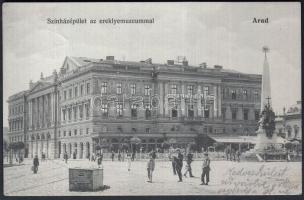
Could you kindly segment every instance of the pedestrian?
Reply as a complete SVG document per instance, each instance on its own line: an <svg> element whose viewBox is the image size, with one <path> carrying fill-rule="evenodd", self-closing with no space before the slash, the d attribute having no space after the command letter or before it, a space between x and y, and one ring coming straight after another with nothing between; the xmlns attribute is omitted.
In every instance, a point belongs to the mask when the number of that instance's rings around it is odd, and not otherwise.
<svg viewBox="0 0 304 200"><path fill-rule="evenodd" d="M89 161L91 160L90 153L89 151L87 157Z"/></svg>
<svg viewBox="0 0 304 200"><path fill-rule="evenodd" d="M180 149L177 149L177 157L173 157L175 158L176 166L176 171L178 175L179 179L178 183L179 182L182 182L182 174L181 170L182 172L183 162L183 156L180 151Z"/></svg>
<svg viewBox="0 0 304 200"><path fill-rule="evenodd" d="M174 150L172 149L170 150L168 151L170 151L169 154L169 158L171 161L173 172L174 175L176 175L176 164L173 153Z"/></svg>
<svg viewBox="0 0 304 200"><path fill-rule="evenodd" d="M229 147L226 147L225 150L226 158L227 162L229 160L229 156L230 152Z"/></svg>
<svg viewBox="0 0 304 200"><path fill-rule="evenodd" d="M102 155L101 154L97 154L97 161L98 167L99 169L102 164Z"/></svg>
<svg viewBox="0 0 304 200"><path fill-rule="evenodd" d="M126 156L127 160L127 163L128 171L130 171L131 165L131 155L128 151L127 153L127 158Z"/></svg>
<svg viewBox="0 0 304 200"><path fill-rule="evenodd" d="M115 154L113 150L111 156L112 161L114 161L114 158Z"/></svg>
<svg viewBox="0 0 304 200"><path fill-rule="evenodd" d="M202 181L201 185L208 185L209 179L209 173L211 169L210 168L210 160L208 156L208 153L205 153L204 156L203 164L202 166L202 170L201 181ZM205 182L205 178L206 176L206 180Z"/></svg>
<svg viewBox="0 0 304 200"><path fill-rule="evenodd" d="M134 161L135 157L135 152L132 152L132 161Z"/></svg>
<svg viewBox="0 0 304 200"><path fill-rule="evenodd" d="M147 183L148 182L152 183L152 176L155 166L155 159L153 159L153 157L151 153L149 155L149 159L147 163L147 171L148 175L148 179Z"/></svg>
<svg viewBox="0 0 304 200"><path fill-rule="evenodd" d="M189 176L192 177L194 177L192 173L191 162L192 164L193 159L193 155L190 151L187 155L186 160L187 158L186 163L187 163L186 167L186 170L184 174L185 177L187 177L187 172L189 172Z"/></svg>
<svg viewBox="0 0 304 200"><path fill-rule="evenodd" d="M237 150L236 153L236 158L239 163L240 161L240 156L241 154L239 150Z"/></svg>
<svg viewBox="0 0 304 200"><path fill-rule="evenodd" d="M118 161L121 161L121 154L119 150L118 155Z"/></svg>
<svg viewBox="0 0 304 200"><path fill-rule="evenodd" d="M38 170L39 162L38 155L35 155L35 158L33 160L33 170L34 174L36 174Z"/></svg>
<svg viewBox="0 0 304 200"><path fill-rule="evenodd" d="M67 151L66 153L65 151L64 156L65 163L67 163L68 157Z"/></svg>
<svg viewBox="0 0 304 200"><path fill-rule="evenodd" d="M125 150L123 150L122 155L122 162L124 162L125 154Z"/></svg>
<svg viewBox="0 0 304 200"><path fill-rule="evenodd" d="M91 157L91 161L94 162L95 162L95 157L94 152Z"/></svg>
<svg viewBox="0 0 304 200"><path fill-rule="evenodd" d="M233 147L231 151L231 152L233 159L233 161L236 161L236 151Z"/></svg>

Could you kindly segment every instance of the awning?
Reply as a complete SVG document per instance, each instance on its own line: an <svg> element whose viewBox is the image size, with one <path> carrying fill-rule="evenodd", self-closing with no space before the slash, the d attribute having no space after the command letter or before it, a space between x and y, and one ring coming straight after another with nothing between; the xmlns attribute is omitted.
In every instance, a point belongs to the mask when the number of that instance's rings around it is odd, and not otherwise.
<svg viewBox="0 0 304 200"><path fill-rule="evenodd" d="M211 138L215 140L216 142L221 143L250 143L255 144L256 142L256 136L212 136Z"/></svg>

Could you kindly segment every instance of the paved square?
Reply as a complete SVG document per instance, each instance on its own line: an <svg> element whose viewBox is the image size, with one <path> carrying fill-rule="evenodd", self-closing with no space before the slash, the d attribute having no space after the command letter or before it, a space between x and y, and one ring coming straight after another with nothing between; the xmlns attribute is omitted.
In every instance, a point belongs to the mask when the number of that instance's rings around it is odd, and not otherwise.
<svg viewBox="0 0 304 200"><path fill-rule="evenodd" d="M147 183L146 161L133 161L131 167L131 171L127 171L127 162L107 161L103 161L104 173L104 184L111 188L102 191L92 192L69 192L68 171L68 167L97 167L96 163L89 162L88 160L69 160L68 165L61 160L50 160L40 163L38 174L34 174L30 171L32 160L25 160L25 165L4 168L4 194L11 196L44 196L55 195L66 196L95 195L99 196L106 195L209 195L242 194L280 194L284 193L289 194L300 194L302 186L301 183L301 162L275 162L261 163L247 162L213 161L211 163L210 182L208 186L200 185L200 178L202 161L195 160L192 164L194 178L183 178L183 182L178 182L178 177L173 175L170 161L160 161L156 160L156 165L153 177L153 183ZM250 177L255 172L260 173ZM245 188L244 184L247 184Z"/></svg>

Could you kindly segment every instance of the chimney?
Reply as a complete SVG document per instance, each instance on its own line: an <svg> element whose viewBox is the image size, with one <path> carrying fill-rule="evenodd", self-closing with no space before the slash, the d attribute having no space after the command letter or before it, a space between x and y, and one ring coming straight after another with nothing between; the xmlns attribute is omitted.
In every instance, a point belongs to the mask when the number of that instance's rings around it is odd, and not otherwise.
<svg viewBox="0 0 304 200"><path fill-rule="evenodd" d="M204 62L199 65L201 68L207 68L207 66L206 62Z"/></svg>
<svg viewBox="0 0 304 200"><path fill-rule="evenodd" d="M40 79L43 80L43 73L41 71Z"/></svg>
<svg viewBox="0 0 304 200"><path fill-rule="evenodd" d="M214 65L214 69L221 70L223 67L219 65Z"/></svg>
<svg viewBox="0 0 304 200"><path fill-rule="evenodd" d="M174 65L174 60L167 60L167 64L170 65Z"/></svg>
<svg viewBox="0 0 304 200"><path fill-rule="evenodd" d="M106 56L106 60L109 60L114 61L114 56Z"/></svg>
<svg viewBox="0 0 304 200"><path fill-rule="evenodd" d="M188 62L189 61L186 60L182 61L183 66L188 66Z"/></svg>

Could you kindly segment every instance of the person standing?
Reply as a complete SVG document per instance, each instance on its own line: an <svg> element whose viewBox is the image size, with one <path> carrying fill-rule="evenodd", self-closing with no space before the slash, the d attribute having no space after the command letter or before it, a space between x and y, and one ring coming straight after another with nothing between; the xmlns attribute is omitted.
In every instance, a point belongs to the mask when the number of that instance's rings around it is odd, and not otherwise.
<svg viewBox="0 0 304 200"><path fill-rule="evenodd" d="M65 151L64 156L65 163L67 163L68 157L67 151L66 153Z"/></svg>
<svg viewBox="0 0 304 200"><path fill-rule="evenodd" d="M227 162L229 159L229 155L230 153L228 145L225 149L226 158Z"/></svg>
<svg viewBox="0 0 304 200"><path fill-rule="evenodd" d="M187 165L186 170L184 174L185 178L188 171L189 172L189 176L191 177L195 177L192 175L192 171L191 164L193 160L193 155L190 151L187 155L187 160L186 161Z"/></svg>
<svg viewBox="0 0 304 200"><path fill-rule="evenodd" d="M38 170L39 162L38 155L35 155L35 158L33 160L33 170L34 174L36 174Z"/></svg>
<svg viewBox="0 0 304 200"><path fill-rule="evenodd" d="M121 154L119 150L118 155L118 161L121 161Z"/></svg>
<svg viewBox="0 0 304 200"><path fill-rule="evenodd" d="M180 149L177 149L177 157L175 157L176 166L176 170L179 178L179 181L177 182L182 182L182 174L181 170L182 172L183 162L183 156L181 152L180 153Z"/></svg>
<svg viewBox="0 0 304 200"><path fill-rule="evenodd" d="M99 169L101 165L102 167L102 155L101 154L97 154L97 161L98 167Z"/></svg>
<svg viewBox="0 0 304 200"><path fill-rule="evenodd" d="M152 176L155 166L155 159L153 159L151 152L149 155L149 159L147 163L148 180L147 182L153 183L152 182Z"/></svg>
<svg viewBox="0 0 304 200"><path fill-rule="evenodd" d="M131 155L128 151L127 153L127 158L126 156L127 160L127 163L128 171L130 171L131 165Z"/></svg>
<svg viewBox="0 0 304 200"><path fill-rule="evenodd" d="M239 150L237 150L236 153L236 157L238 162L240 162L240 156L241 154Z"/></svg>
<svg viewBox="0 0 304 200"><path fill-rule="evenodd" d="M174 175L176 175L176 164L173 153L173 149L170 148L169 153L169 158L171 161L173 172Z"/></svg>
<svg viewBox="0 0 304 200"><path fill-rule="evenodd" d="M113 150L111 156L111 157L113 163L114 159L115 154Z"/></svg>
<svg viewBox="0 0 304 200"><path fill-rule="evenodd" d="M202 166L202 170L201 181L202 181L201 185L208 185L209 180L210 164L210 160L208 156L208 153L205 153L204 156L203 164ZM205 178L206 176L206 180L205 182Z"/></svg>

